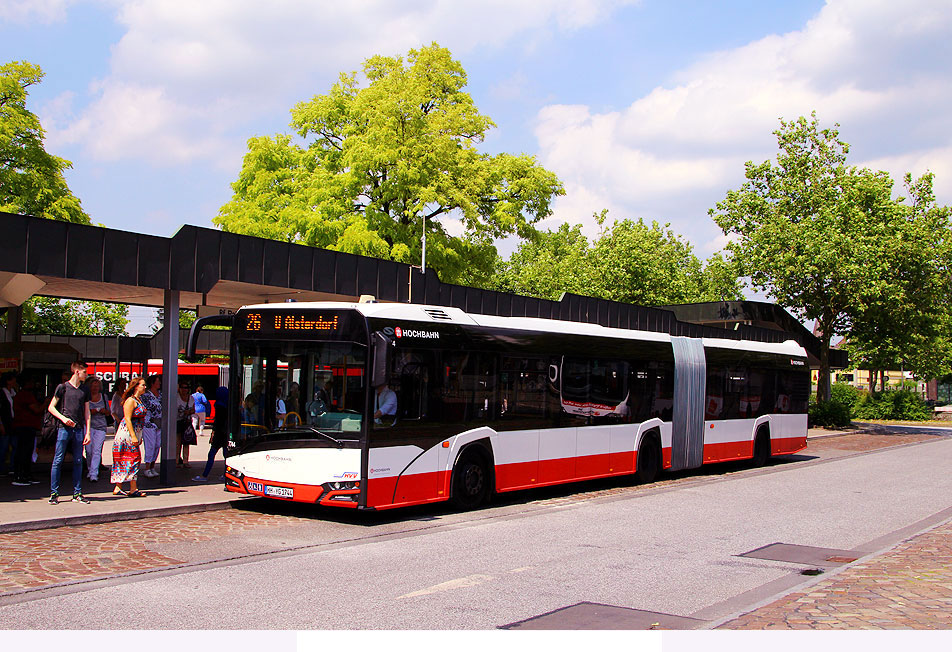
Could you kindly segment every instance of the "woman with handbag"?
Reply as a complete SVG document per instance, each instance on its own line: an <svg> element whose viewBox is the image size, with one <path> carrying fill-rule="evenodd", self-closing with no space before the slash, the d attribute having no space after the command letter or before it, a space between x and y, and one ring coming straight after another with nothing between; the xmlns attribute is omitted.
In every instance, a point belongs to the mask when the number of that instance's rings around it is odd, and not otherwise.
<svg viewBox="0 0 952 652"><path fill-rule="evenodd" d="M106 437L107 419L111 414L107 400L101 390L102 386L100 379L94 376L90 376L86 383L89 394L89 400L85 406L86 431L88 435L89 441L85 448L86 459L88 468L87 473L88 481L97 482L102 458L102 449Z"/></svg>
<svg viewBox="0 0 952 652"><path fill-rule="evenodd" d="M179 381L178 390L177 431L177 467L191 468L189 462L189 445L197 445L197 435L191 423L191 415L195 412L193 399L190 393L187 381Z"/></svg>
<svg viewBox="0 0 952 652"><path fill-rule="evenodd" d="M111 481L114 485L113 495L139 497L146 494L137 488L137 477L141 458L139 447L141 441L147 410L146 406L142 403L142 398L146 391L146 381L141 378L133 378L122 397L123 417L117 426L113 446L113 462L111 476ZM121 488L124 482L129 482L130 489L127 493Z"/></svg>

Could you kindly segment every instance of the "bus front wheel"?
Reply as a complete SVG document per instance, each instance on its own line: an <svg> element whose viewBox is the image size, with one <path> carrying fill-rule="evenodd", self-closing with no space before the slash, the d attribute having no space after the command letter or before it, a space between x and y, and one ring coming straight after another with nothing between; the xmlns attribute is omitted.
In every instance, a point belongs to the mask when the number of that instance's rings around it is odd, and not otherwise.
<svg viewBox="0 0 952 652"><path fill-rule="evenodd" d="M462 455L454 468L452 476L452 502L458 508L467 510L476 508L488 500L490 488L490 478L487 464L483 456L473 452L467 452Z"/></svg>

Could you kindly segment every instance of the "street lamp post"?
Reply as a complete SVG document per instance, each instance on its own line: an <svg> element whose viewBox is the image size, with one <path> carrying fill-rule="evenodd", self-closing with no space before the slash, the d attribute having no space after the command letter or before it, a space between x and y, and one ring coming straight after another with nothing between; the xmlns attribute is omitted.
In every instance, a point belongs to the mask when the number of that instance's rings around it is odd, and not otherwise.
<svg viewBox="0 0 952 652"><path fill-rule="evenodd" d="M421 265L422 271L425 275L426 267L426 216L424 215L422 220L423 224L422 243L422 254Z"/></svg>

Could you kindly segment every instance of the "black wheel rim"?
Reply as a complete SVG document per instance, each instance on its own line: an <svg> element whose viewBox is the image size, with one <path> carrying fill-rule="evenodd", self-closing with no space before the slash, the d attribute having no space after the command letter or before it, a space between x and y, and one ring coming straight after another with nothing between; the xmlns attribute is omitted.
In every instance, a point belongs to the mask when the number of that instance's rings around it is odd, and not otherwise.
<svg viewBox="0 0 952 652"><path fill-rule="evenodd" d="M463 478L463 487L465 495L472 497L478 496L482 491L484 483L484 476L483 469L477 464L469 463L464 471Z"/></svg>

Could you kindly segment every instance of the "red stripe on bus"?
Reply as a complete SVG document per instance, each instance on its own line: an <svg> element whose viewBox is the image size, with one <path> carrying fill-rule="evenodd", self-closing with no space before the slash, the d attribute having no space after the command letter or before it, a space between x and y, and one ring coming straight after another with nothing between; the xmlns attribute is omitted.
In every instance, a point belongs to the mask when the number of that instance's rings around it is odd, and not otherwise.
<svg viewBox="0 0 952 652"><path fill-rule="evenodd" d="M631 474L637 467L637 451L497 465L495 469L495 491L503 492ZM450 497L451 471L435 471L423 473L373 479L367 482L367 506L377 509L388 509L444 501ZM263 485L289 487L294 489L293 501L317 503L328 506L352 508L358 506L355 501L329 500L334 495L354 492L332 492L321 498L322 487L314 485L269 482L246 477L245 482L257 482ZM704 445L704 464L752 458L753 454L753 443L748 441ZM772 439L771 453L776 455L796 453L806 447L806 437ZM262 496L263 492L249 492L241 488L226 486L227 491ZM663 450L663 458L670 467L670 447ZM293 500L272 496L266 497L282 500Z"/></svg>

